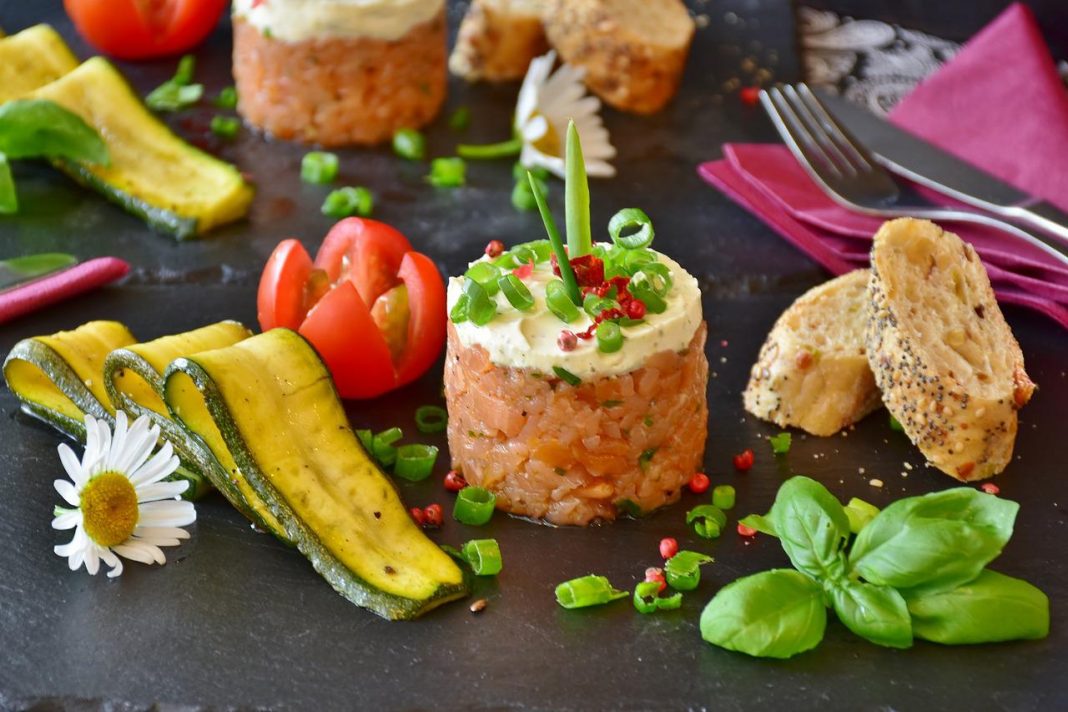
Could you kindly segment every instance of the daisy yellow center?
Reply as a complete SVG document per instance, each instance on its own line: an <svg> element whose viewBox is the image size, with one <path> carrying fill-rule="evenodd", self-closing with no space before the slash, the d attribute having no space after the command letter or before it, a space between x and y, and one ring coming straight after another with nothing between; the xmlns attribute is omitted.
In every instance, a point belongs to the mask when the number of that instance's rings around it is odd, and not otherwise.
<svg viewBox="0 0 1068 712"><path fill-rule="evenodd" d="M563 144L559 135L556 131L551 123L547 121L548 127L544 135L536 140L532 144L537 150L546 155L555 156L563 156ZM535 111L535 116L540 115Z"/></svg>
<svg viewBox="0 0 1068 712"><path fill-rule="evenodd" d="M139 516L137 496L134 487L126 476L115 472L105 472L94 477L87 483L80 496L84 528L87 535L100 546L109 547L120 544L125 541L132 535Z"/></svg>

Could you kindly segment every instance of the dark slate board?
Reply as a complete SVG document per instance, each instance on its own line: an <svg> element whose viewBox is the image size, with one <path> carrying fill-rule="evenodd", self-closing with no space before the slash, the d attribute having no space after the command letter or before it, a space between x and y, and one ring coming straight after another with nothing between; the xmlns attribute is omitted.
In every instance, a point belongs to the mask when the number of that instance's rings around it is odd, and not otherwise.
<svg viewBox="0 0 1068 712"><path fill-rule="evenodd" d="M1024 413L1016 461L998 481L1004 494L1023 503L1022 525L997 568L1032 580L1051 595L1054 632L1047 641L950 649L922 643L907 652L871 647L832 622L820 649L785 663L757 661L705 645L696 630L700 610L718 587L742 575L786 563L776 541L764 537L748 543L730 533L711 545L686 533L682 516L696 496L643 520L583 529L545 527L499 515L483 530L448 523L436 538L455 545L476 535L499 538L507 564L498 580L479 581L475 593L491 602L478 617L457 602L412 623L388 623L340 599L296 553L257 533L217 496L200 504L191 542L169 552L170 564L159 570L131 564L118 582L71 573L50 548L67 538L48 529L58 468L55 433L21 414L10 392L0 392L0 601L0 709L113 709L235 707L350 709L736 709L788 705L792 708L1061 708L1068 700L1063 678L1068 652L1062 612L1068 603L1068 574L1062 554L1068 488L1058 444L1068 394L1068 339L1051 324L1023 311L1008 311L1041 390ZM693 168L727 140L772 140L764 117L724 92L724 85L777 55L776 76L795 77L792 18L786 2L721 0L693 5L713 18L698 34L682 94L666 112L646 119L606 113L619 154L620 179L593 184L594 224L602 225L619 206L643 205L657 223L659 248L683 257L702 283L710 332L710 437L705 466L715 481L738 487L738 514L766 511L781 480L792 472L813 474L844 499L857 495L883 506L899 497L945 488L950 480L922 467L919 455L877 413L843 438L797 438L788 458L775 460L761 439L776 430L744 417L738 398L759 343L781 309L825 275L756 221L700 182ZM24 215L0 222L0 255L70 248L83 257L116 253L136 265L130 280L0 328L0 352L24 337L72 327L92 318L119 318L145 339L231 317L253 324L255 283L263 260L280 238L295 234L313 248L331 223L317 213L325 189L301 185L295 175L303 149L246 135L221 151L258 179L260 191L250 219L202 242L176 245L40 166L18 167ZM343 178L372 187L378 195L377 217L395 223L449 272L455 272L492 237L515 241L539 235L537 217L517 214L509 205L510 164L472 165L466 189L436 192L422 182L425 166L402 163L383 151L342 151ZM680 611L642 618L625 601L597 610L568 612L553 603L553 584L593 570L628 588L657 560L657 541L675 535L685 546L709 551L718 559ZM473 107L472 142L505 136L515 89L452 84L450 106ZM412 425L413 408L439 398L439 370L392 397L348 407L356 426ZM52 22L86 55L55 3L32 3L0 2L0 25L12 31L42 19ZM221 30L199 54L201 77L212 94L228 82L228 36ZM400 488L411 505L452 501L437 479ZM141 91L171 74L172 63L123 67ZM734 474L729 457L748 446L757 451L757 464L748 475ZM450 152L455 137L439 126L429 133L435 155ZM211 111L177 117L183 131L196 136ZM882 491L867 485L872 476L887 481ZM916 468L903 479L904 461Z"/></svg>

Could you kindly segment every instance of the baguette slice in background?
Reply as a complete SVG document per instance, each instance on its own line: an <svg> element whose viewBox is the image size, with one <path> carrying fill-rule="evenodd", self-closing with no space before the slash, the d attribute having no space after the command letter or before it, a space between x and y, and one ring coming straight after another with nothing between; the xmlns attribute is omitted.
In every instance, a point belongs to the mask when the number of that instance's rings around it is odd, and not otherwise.
<svg viewBox="0 0 1068 712"><path fill-rule="evenodd" d="M817 436L828 436L857 421L881 406L880 395L868 362L864 341L869 270L856 270L817 286L800 297L782 314L770 332L751 371L749 383L743 395L744 406L749 413L782 426L795 426Z"/></svg>
<svg viewBox="0 0 1068 712"><path fill-rule="evenodd" d="M984 479L1002 471L1011 459L1017 427L1017 410L1029 401L1035 386L1025 372L1022 352L998 306L986 272L972 246L928 221L903 218L885 222L875 236L871 255L872 275L869 284L869 321L866 336L869 360L887 407L931 464L960 481Z"/></svg>
<svg viewBox="0 0 1068 712"><path fill-rule="evenodd" d="M549 0L544 22L549 41L566 63L586 69L585 82L592 91L616 109L648 115L659 110L674 96L682 76L695 26L682 0Z"/></svg>
<svg viewBox="0 0 1068 712"><path fill-rule="evenodd" d="M449 68L452 73L469 81L486 80L494 82L522 79L532 59L545 53L549 49L542 22L547 0L473 0L460 25L455 46L449 60Z"/></svg>

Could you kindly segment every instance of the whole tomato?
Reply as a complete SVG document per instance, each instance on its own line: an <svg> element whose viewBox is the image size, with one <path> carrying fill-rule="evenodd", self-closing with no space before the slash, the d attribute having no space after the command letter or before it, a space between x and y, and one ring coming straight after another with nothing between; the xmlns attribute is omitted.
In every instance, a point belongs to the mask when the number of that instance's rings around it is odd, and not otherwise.
<svg viewBox="0 0 1068 712"><path fill-rule="evenodd" d="M81 35L98 50L117 58L133 60L166 56L184 52L202 42L216 25L227 4L227 0L63 0L66 11Z"/></svg>

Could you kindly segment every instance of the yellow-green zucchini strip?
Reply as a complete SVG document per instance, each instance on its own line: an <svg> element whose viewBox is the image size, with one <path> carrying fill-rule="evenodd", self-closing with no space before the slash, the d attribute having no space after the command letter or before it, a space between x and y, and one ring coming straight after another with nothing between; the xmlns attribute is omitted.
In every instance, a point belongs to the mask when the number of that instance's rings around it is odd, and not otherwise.
<svg viewBox="0 0 1068 712"><path fill-rule="evenodd" d="M6 38L0 30L0 99L0 103L21 97L63 76L78 66L78 60L57 32L49 25L39 24Z"/></svg>
<svg viewBox="0 0 1068 712"><path fill-rule="evenodd" d="M293 331L275 329L225 348L177 359L166 370L165 401L174 419L203 440L236 481L243 482L254 492L317 571L345 598L388 619L410 619L467 592L465 576L451 557L432 542L412 520L389 478L379 470L355 438L327 370L310 344Z"/></svg>

